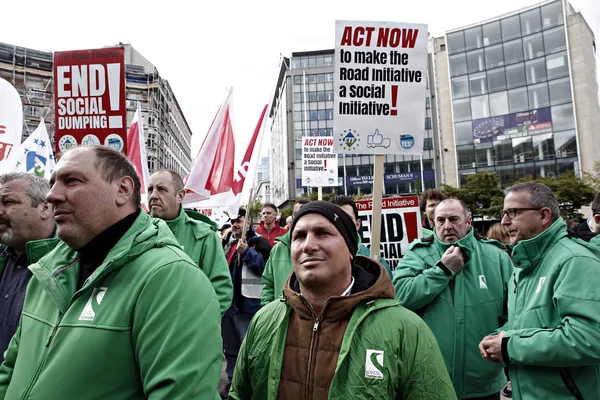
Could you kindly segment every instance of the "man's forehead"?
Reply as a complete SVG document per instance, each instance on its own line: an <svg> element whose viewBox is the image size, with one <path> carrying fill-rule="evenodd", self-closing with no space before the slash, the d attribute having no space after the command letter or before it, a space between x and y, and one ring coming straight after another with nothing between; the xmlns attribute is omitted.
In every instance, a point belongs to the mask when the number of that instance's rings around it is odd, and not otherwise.
<svg viewBox="0 0 600 400"><path fill-rule="evenodd" d="M335 227L335 225L329 221L326 217L318 213L310 213L308 214L304 214L301 218L297 220L294 230L299 229L312 229L319 228L327 226L331 226ZM340 210L342 212L346 211Z"/></svg>
<svg viewBox="0 0 600 400"><path fill-rule="evenodd" d="M159 183L163 184L167 184L171 185L172 183L172 179L171 174L165 171L160 171L155 173L150 176L150 184L155 184Z"/></svg>
<svg viewBox="0 0 600 400"><path fill-rule="evenodd" d="M456 201L445 201L436 207L435 212L435 216L441 215L445 216L452 215L464 215L463 209L460 203Z"/></svg>

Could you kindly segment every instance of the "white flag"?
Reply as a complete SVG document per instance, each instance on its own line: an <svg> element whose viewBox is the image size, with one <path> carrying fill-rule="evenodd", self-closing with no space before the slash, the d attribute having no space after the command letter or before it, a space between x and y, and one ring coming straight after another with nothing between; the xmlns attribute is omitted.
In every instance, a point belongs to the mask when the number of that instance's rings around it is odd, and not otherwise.
<svg viewBox="0 0 600 400"><path fill-rule="evenodd" d="M51 145L43 118L42 118L39 125L33 133L22 143L14 148L8 158L0 164L0 173L19 172L24 172L49 179L52 172L56 164Z"/></svg>

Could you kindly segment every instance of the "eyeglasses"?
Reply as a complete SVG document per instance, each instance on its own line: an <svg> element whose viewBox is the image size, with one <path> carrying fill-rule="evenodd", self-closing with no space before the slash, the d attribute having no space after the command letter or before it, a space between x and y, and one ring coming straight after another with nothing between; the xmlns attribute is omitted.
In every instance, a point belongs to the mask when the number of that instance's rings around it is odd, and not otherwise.
<svg viewBox="0 0 600 400"><path fill-rule="evenodd" d="M508 219L514 219L521 211L538 210L538 211L542 209L543 208L511 208L509 209L503 210L500 212L500 216L501 220L506 215Z"/></svg>

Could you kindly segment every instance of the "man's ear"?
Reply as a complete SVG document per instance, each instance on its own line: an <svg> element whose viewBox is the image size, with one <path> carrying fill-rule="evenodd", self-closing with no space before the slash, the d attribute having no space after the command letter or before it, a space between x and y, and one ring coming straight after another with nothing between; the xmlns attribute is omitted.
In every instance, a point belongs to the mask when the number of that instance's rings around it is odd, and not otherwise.
<svg viewBox="0 0 600 400"><path fill-rule="evenodd" d="M186 193L186 191L184 187L183 189L179 190L176 195L177 201L178 204L182 203Z"/></svg>
<svg viewBox="0 0 600 400"><path fill-rule="evenodd" d="M595 224L596 228L596 229L600 229L600 214L594 214L593 216L593 220Z"/></svg>
<svg viewBox="0 0 600 400"><path fill-rule="evenodd" d="M132 178L128 176L124 176L116 180L118 187L116 194L116 201L117 205L121 206L126 204L131 201L132 196L133 197L135 186Z"/></svg>
<svg viewBox="0 0 600 400"><path fill-rule="evenodd" d="M53 211L53 205L47 201L42 201L38 206L40 209L40 219L45 220L51 217L52 217Z"/></svg>
<svg viewBox="0 0 600 400"><path fill-rule="evenodd" d="M550 208L546 207L543 207L541 210L542 222L544 226L552 224L551 223L551 212Z"/></svg>

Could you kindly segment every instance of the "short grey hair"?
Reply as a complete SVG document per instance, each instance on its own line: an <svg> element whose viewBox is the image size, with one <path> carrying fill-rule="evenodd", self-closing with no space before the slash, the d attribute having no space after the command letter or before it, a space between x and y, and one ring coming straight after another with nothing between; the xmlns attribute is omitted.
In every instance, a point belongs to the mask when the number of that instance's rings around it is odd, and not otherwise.
<svg viewBox="0 0 600 400"><path fill-rule="evenodd" d="M551 218L554 223L560 216L560 209L557 197L549 187L541 183L530 181L516 184L505 189L505 194L524 192L530 194L529 204L531 207L542 208L549 208L551 212Z"/></svg>
<svg viewBox="0 0 600 400"><path fill-rule="evenodd" d="M26 194L31 200L31 204L34 208L47 201L46 199L50 189L50 185L48 180L39 176L22 172L13 172L0 175L0 186L10 182L20 180L24 180L28 182L28 186L26 190Z"/></svg>
<svg viewBox="0 0 600 400"><path fill-rule="evenodd" d="M447 196L447 198L441 201L438 205L438 206L443 203L456 202L458 202L462 209L465 217L467 219L471 216L471 212L465 202L459 199L455 198L448 198Z"/></svg>

